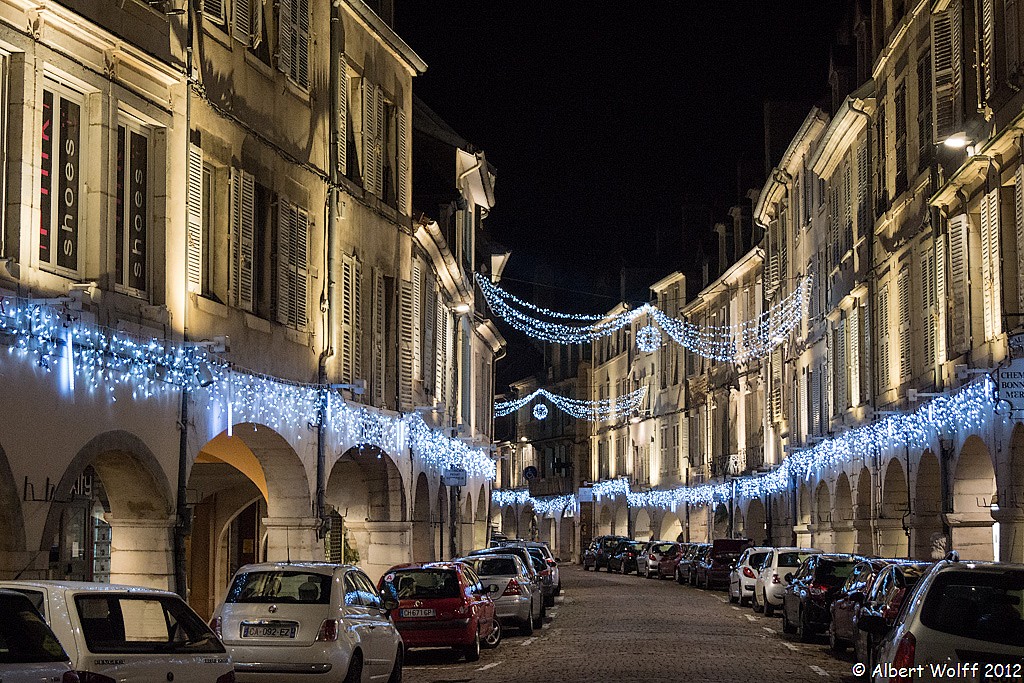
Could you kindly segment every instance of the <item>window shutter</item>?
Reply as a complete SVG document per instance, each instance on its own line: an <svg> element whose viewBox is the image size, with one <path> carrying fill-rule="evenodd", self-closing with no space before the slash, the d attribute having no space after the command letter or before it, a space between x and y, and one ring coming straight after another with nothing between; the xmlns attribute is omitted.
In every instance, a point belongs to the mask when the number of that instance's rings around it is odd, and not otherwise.
<svg viewBox="0 0 1024 683"><path fill-rule="evenodd" d="M455 373L459 355L459 351L456 347L456 340L455 317L449 312L445 315L447 355L446 366L447 388L446 403L450 408L450 412L455 412L456 398L458 389L455 379Z"/></svg>
<svg viewBox="0 0 1024 683"><path fill-rule="evenodd" d="M852 156L848 151L843 166L843 191L842 196L843 218L842 253L845 254L853 245L853 205L852 182Z"/></svg>
<svg viewBox="0 0 1024 683"><path fill-rule="evenodd" d="M413 347L412 368L413 378L422 380L421 370L422 366L422 341L423 319L423 291L424 279L422 267L418 262L414 262L412 269L412 306L411 310L412 320L412 343Z"/></svg>
<svg viewBox="0 0 1024 683"><path fill-rule="evenodd" d="M861 364L860 369L861 403L867 403L871 401L872 385L872 348L871 341L872 337L870 323L870 308L867 301L860 306L859 326L861 335L859 352Z"/></svg>
<svg viewBox="0 0 1024 683"><path fill-rule="evenodd" d="M782 421L783 417L782 412L782 353L780 348L777 348L772 351L771 362L772 383L771 390L771 405L773 417L776 422Z"/></svg>
<svg viewBox="0 0 1024 683"><path fill-rule="evenodd" d="M935 318L936 314L934 298L935 288L935 277L934 250L929 246L921 251L921 272L920 309L922 313L922 323L921 336L924 355L924 364L929 369L933 368L936 362L936 337Z"/></svg>
<svg viewBox="0 0 1024 683"><path fill-rule="evenodd" d="M385 121L385 107L383 90L378 84L374 90L375 114L376 118L375 127L375 138L374 142L375 148L375 156L374 154L375 168L374 174L375 180L374 192L379 197L383 197L383 181L384 139L386 122Z"/></svg>
<svg viewBox="0 0 1024 683"><path fill-rule="evenodd" d="M879 103L876 113L875 128L875 143L874 188L875 216L881 215L888 207L888 191L886 158L887 160L887 138L886 109L884 101Z"/></svg>
<svg viewBox="0 0 1024 683"><path fill-rule="evenodd" d="M827 429L830 425L831 419L837 411L838 402L835 378L837 372L836 361L836 346L838 342L836 328L829 321L826 330L826 363L823 369L824 385L824 398L823 429Z"/></svg>
<svg viewBox="0 0 1024 683"><path fill-rule="evenodd" d="M400 409L409 410L413 405L413 371L414 365L415 323L414 286L412 281L402 281L401 286L401 309L399 317L400 339L400 368L399 389Z"/></svg>
<svg viewBox="0 0 1024 683"><path fill-rule="evenodd" d="M439 291L435 307L435 321L436 347L434 361L434 369L435 375L434 384L438 398L442 400L447 400L447 382L446 367L448 352L446 319L448 314Z"/></svg>
<svg viewBox="0 0 1024 683"><path fill-rule="evenodd" d="M377 122L376 109L375 87L368 79L363 78L362 114L363 134L363 179L364 189L368 192L375 193L377 188L376 170L377 166L376 159L376 126Z"/></svg>
<svg viewBox="0 0 1024 683"><path fill-rule="evenodd" d="M847 362L847 323L845 318L839 321L837 332L835 359L836 373L835 392L835 411L836 415L842 415L848 406L847 379L849 368Z"/></svg>
<svg viewBox="0 0 1024 683"><path fill-rule="evenodd" d="M769 257L768 274L769 292L774 294L779 285L780 271L779 266L780 262L779 258L780 246L778 220L770 222L769 228L771 252ZM775 298L770 296L769 299Z"/></svg>
<svg viewBox="0 0 1024 683"><path fill-rule="evenodd" d="M889 341L890 337L889 316L889 298L888 285L884 285L878 293L878 321L879 345L878 356L879 390L882 391L888 388L890 384L890 348Z"/></svg>
<svg viewBox="0 0 1024 683"><path fill-rule="evenodd" d="M986 339L991 339L1000 334L1002 328L1001 321L1002 312L1000 267L1001 261L1000 242L1000 209L999 188L995 187L983 197L981 207L981 221L983 265L986 318L985 321Z"/></svg>
<svg viewBox="0 0 1024 683"><path fill-rule="evenodd" d="M246 46L250 46L252 41L252 32L250 4L251 0L233 0L233 9L232 36L239 42Z"/></svg>
<svg viewBox="0 0 1024 683"><path fill-rule="evenodd" d="M436 315L437 295L433 275L431 274L424 292L424 303L422 344L423 348L420 373L423 380L426 393L433 394L435 386L434 382L435 376L434 367L436 352Z"/></svg>
<svg viewBox="0 0 1024 683"><path fill-rule="evenodd" d="M336 149L338 174L343 176L347 174L348 165L347 161L348 121L349 90L350 82L347 67L347 62L344 56L340 54L338 68L338 100L336 104L337 130Z"/></svg>
<svg viewBox="0 0 1024 683"><path fill-rule="evenodd" d="M1024 312L1024 164L1016 169L1014 188L1014 214L1016 238L1017 256L1018 306L1017 311ZM1023 320L1019 318L1015 321L1020 324Z"/></svg>
<svg viewBox="0 0 1024 683"><path fill-rule="evenodd" d="M295 294L293 258L297 227L296 222L295 207L282 198L278 200L278 226L277 233L278 241L276 254L277 262L277 321L284 325L291 325Z"/></svg>
<svg viewBox="0 0 1024 683"><path fill-rule="evenodd" d="M292 19L294 15L295 3L299 0L278 0L279 5L278 18L278 69L289 77L293 72L293 62L295 58L294 49L294 34L295 28Z"/></svg>
<svg viewBox="0 0 1024 683"><path fill-rule="evenodd" d="M310 56L309 46L310 42L310 7L309 0L290 0L298 14L296 23L294 28L296 43L295 53L292 57L295 62L293 68L295 82L303 88L309 88Z"/></svg>
<svg viewBox="0 0 1024 683"><path fill-rule="evenodd" d="M950 327L949 350L954 356L966 350L968 342L968 320L966 316L968 274L967 269L967 252L968 218L966 214L961 214L948 220L949 250L949 266L948 279L949 295L946 299L949 303Z"/></svg>
<svg viewBox="0 0 1024 683"><path fill-rule="evenodd" d="M829 241L827 249L828 256L827 271L838 264L840 254L839 243L840 236L839 217L839 194L840 182L839 171L829 180L828 195Z"/></svg>
<svg viewBox="0 0 1024 683"><path fill-rule="evenodd" d="M946 10L932 16L932 67L934 119L934 141L941 142L953 134L959 132L963 124L962 43L962 13L961 0L951 0Z"/></svg>
<svg viewBox="0 0 1024 683"><path fill-rule="evenodd" d="M904 380L910 377L912 373L912 365L911 350L912 346L911 333L910 272L910 268L906 267L900 273L897 283L899 326L900 380Z"/></svg>
<svg viewBox="0 0 1024 683"><path fill-rule="evenodd" d="M821 400L822 396L821 387L821 372L820 371L809 373L809 378L811 382L812 399L811 414L812 423L810 429L811 433L818 434L821 432Z"/></svg>
<svg viewBox="0 0 1024 683"><path fill-rule="evenodd" d="M847 328L849 355L848 364L849 382L848 397L849 405L854 407L860 404L861 390L860 382L861 362L860 335L859 322L860 314L859 307L855 306L849 313L847 319Z"/></svg>
<svg viewBox="0 0 1024 683"><path fill-rule="evenodd" d="M408 126L405 110L398 108L397 113L397 154L398 158L397 171L397 207L400 214L406 215L410 213L408 206L409 160L408 137Z"/></svg>
<svg viewBox="0 0 1024 683"><path fill-rule="evenodd" d="M187 268L188 288L190 292L202 292L203 236L203 153L200 147L189 144L188 161L187 217Z"/></svg>
<svg viewBox="0 0 1024 683"><path fill-rule="evenodd" d="M1006 59L1006 73L1009 78L1017 75L1020 65L1020 34L1018 0L1004 0L1004 28Z"/></svg>
<svg viewBox="0 0 1024 683"><path fill-rule="evenodd" d="M908 186L907 130L906 86L904 82L897 90L895 94L895 119L894 123L895 131L895 197L906 190Z"/></svg>
<svg viewBox="0 0 1024 683"><path fill-rule="evenodd" d="M373 369L373 399L376 406L383 407L385 402L386 355L385 351L386 327L386 289L383 275L375 268L372 273L374 290L373 299L373 339L371 343L372 347Z"/></svg>
<svg viewBox="0 0 1024 683"><path fill-rule="evenodd" d="M342 265L341 282L342 286L341 307L341 370L343 381L347 383L355 382L357 369L356 364L356 349L358 342L356 331L356 323L358 315L356 304L356 264L353 257L347 255L342 258Z"/></svg>
<svg viewBox="0 0 1024 683"><path fill-rule="evenodd" d="M808 376L806 371L799 373L799 423L801 442L807 435L811 427L810 420L811 411L809 410L808 397Z"/></svg>
<svg viewBox="0 0 1024 683"><path fill-rule="evenodd" d="M306 331L308 327L308 317L309 261L308 238L310 227L309 215L304 209L298 208L296 214L296 228L294 234L295 239L292 265L294 269L294 279L295 285L292 303L293 307L293 323L296 330Z"/></svg>
<svg viewBox="0 0 1024 683"><path fill-rule="evenodd" d="M982 80L984 101L988 102L992 97L995 86L994 72L995 68L995 0L981 0L981 36Z"/></svg>
<svg viewBox="0 0 1024 683"><path fill-rule="evenodd" d="M202 13L206 16L218 22L224 22L224 0L203 0L202 5Z"/></svg>
<svg viewBox="0 0 1024 683"><path fill-rule="evenodd" d="M869 156L867 137L865 137L858 149L857 157L858 199L857 231L859 236L863 236L869 234L873 226L873 221L870 215L870 179Z"/></svg>
<svg viewBox="0 0 1024 683"><path fill-rule="evenodd" d="M779 283L785 292L787 288L788 268L788 254L789 220L788 218L789 212L784 200L780 205L779 218Z"/></svg>
<svg viewBox="0 0 1024 683"><path fill-rule="evenodd" d="M944 235L938 235L935 242L933 259L934 259L935 280L934 291L934 323L936 334L936 363L942 363L946 361L947 357L946 351L947 341L946 314L945 310L948 294L946 258L946 241Z"/></svg>
<svg viewBox="0 0 1024 683"><path fill-rule="evenodd" d="M246 311L253 312L254 286L254 212L255 182L253 176L241 170L232 170L232 177L232 300L233 305Z"/></svg>

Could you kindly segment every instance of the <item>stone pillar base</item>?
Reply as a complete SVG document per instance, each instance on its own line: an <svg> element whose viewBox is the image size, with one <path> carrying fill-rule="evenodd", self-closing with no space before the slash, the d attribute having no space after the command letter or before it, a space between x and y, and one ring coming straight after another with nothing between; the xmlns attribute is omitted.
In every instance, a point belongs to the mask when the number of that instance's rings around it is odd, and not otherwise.
<svg viewBox="0 0 1024 683"><path fill-rule="evenodd" d="M266 561L324 561L323 543L316 537L320 521L314 517L269 517L261 520L267 532L267 540Z"/></svg>
<svg viewBox="0 0 1024 683"><path fill-rule="evenodd" d="M174 517L155 519L123 519L107 514L104 519L111 527L110 583L136 585L167 590L174 590L174 579L173 534L176 521Z"/></svg>

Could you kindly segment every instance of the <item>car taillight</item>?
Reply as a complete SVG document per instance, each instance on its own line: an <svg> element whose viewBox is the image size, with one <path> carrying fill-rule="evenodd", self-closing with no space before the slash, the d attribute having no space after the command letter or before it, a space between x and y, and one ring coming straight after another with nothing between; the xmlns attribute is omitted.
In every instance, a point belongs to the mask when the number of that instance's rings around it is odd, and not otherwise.
<svg viewBox="0 0 1024 683"><path fill-rule="evenodd" d="M235 683L236 680L234 670L224 674L217 678L216 683Z"/></svg>
<svg viewBox="0 0 1024 683"><path fill-rule="evenodd" d="M745 577L753 579L756 578L754 573L750 567L744 567L742 571L742 572Z"/></svg>
<svg viewBox="0 0 1024 683"><path fill-rule="evenodd" d="M79 683L118 683L115 679L99 674L90 672L78 671L80 672L72 672L77 675L77 678L69 679L72 681L79 681Z"/></svg>
<svg viewBox="0 0 1024 683"><path fill-rule="evenodd" d="M772 583L775 584L780 584L782 583L780 578L778 574L777 573L772 575Z"/></svg>
<svg viewBox="0 0 1024 683"><path fill-rule="evenodd" d="M509 582L505 590L502 595L505 596L515 596L523 594L521 587L518 581L514 578L509 580Z"/></svg>
<svg viewBox="0 0 1024 683"><path fill-rule="evenodd" d="M337 619L327 619L323 621L316 638L316 642L334 642L338 639L339 623Z"/></svg>
<svg viewBox="0 0 1024 683"><path fill-rule="evenodd" d="M652 553L652 554L649 555L649 560L657 560L657 559L656 555Z"/></svg>
<svg viewBox="0 0 1024 683"><path fill-rule="evenodd" d="M892 664L892 670L897 671L901 670L908 671L909 667L913 667L915 659L916 639L912 633L908 632L900 639ZM897 676L890 678L890 683L910 683L911 679L909 676Z"/></svg>
<svg viewBox="0 0 1024 683"><path fill-rule="evenodd" d="M81 680L77 672L71 671L64 673L61 680L61 683L81 683Z"/></svg>
<svg viewBox="0 0 1024 683"><path fill-rule="evenodd" d="M826 584L812 584L809 586L809 590L812 595L820 596L826 594L830 587Z"/></svg>
<svg viewBox="0 0 1024 683"><path fill-rule="evenodd" d="M209 624L210 627L217 636L219 638L223 639L222 630L222 625L223 621L221 616L217 616L212 618Z"/></svg>

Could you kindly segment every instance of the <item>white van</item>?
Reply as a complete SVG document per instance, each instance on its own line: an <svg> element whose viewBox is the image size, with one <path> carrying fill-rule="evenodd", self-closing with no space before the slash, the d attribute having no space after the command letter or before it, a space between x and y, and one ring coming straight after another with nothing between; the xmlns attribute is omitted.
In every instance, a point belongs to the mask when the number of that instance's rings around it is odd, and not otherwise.
<svg viewBox="0 0 1024 683"><path fill-rule="evenodd" d="M172 680L176 683L234 683L235 677L231 661L226 650L217 637L194 611L177 594L142 587L67 581L3 581L0 587L26 595L49 625L70 658L72 669L90 674L87 679L91 683L149 683Z"/></svg>

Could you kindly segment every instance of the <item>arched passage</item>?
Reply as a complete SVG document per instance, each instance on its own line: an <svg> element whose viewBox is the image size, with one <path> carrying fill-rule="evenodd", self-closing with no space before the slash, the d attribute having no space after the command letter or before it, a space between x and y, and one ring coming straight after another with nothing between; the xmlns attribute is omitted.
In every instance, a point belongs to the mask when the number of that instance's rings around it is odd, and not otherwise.
<svg viewBox="0 0 1024 683"><path fill-rule="evenodd" d="M26 548L25 529L21 505L21 497L15 484L5 451L0 446L0 577L10 579L30 565L35 553L28 553Z"/></svg>
<svg viewBox="0 0 1024 683"><path fill-rule="evenodd" d="M711 514L711 507L708 505L692 505L687 508L689 533L689 540L692 542L703 542L711 540L709 518Z"/></svg>
<svg viewBox="0 0 1024 683"><path fill-rule="evenodd" d="M488 539L488 533L490 522L488 518L488 510L489 492L486 486L481 486L477 495L473 529L474 529L472 545L474 549L487 547Z"/></svg>
<svg viewBox="0 0 1024 683"><path fill-rule="evenodd" d="M1000 559L1007 562L1024 563L1024 425L1018 423L1013 430L1010 442L1009 461L1009 481L1002 484L999 488L999 510L998 514L1000 521Z"/></svg>
<svg viewBox="0 0 1024 683"><path fill-rule="evenodd" d="M504 535L509 538L514 538L518 537L518 516L515 510L512 506L507 506L501 510L501 530Z"/></svg>
<svg viewBox="0 0 1024 683"><path fill-rule="evenodd" d="M885 468L882 483L880 514L876 523L878 539L878 554L884 557L907 557L910 551L909 538L906 531L909 527L909 502L906 470L899 458L891 458Z"/></svg>
<svg viewBox="0 0 1024 683"><path fill-rule="evenodd" d="M174 589L172 548L175 519L170 485L156 458L143 441L131 433L119 430L104 433L90 440L72 460L54 491L43 534L41 551L49 551L57 556L57 562L51 563L50 574L52 578L133 584L168 589Z"/></svg>
<svg viewBox="0 0 1024 683"><path fill-rule="evenodd" d="M747 506L747 511L744 519L743 532L744 536L753 540L756 545L766 544L768 536L766 522L766 511L764 506L760 499L755 498L750 500Z"/></svg>
<svg viewBox="0 0 1024 683"><path fill-rule="evenodd" d="M941 476L939 460L930 450L926 450L920 458L914 483L915 489L913 518L914 556L918 559L941 559L948 551L948 542L942 525Z"/></svg>
<svg viewBox="0 0 1024 683"><path fill-rule="evenodd" d="M729 538L729 511L727 506L723 503L719 503L714 507L713 518L713 522L712 539Z"/></svg>
<svg viewBox="0 0 1024 683"><path fill-rule="evenodd" d="M993 529L992 505L996 503L995 496L996 489L994 468L987 447L979 437L972 435L966 441L957 460L953 482L953 513L949 518L952 529L952 545L960 554L961 558L981 561L994 559L994 535L999 529Z"/></svg>
<svg viewBox="0 0 1024 683"><path fill-rule="evenodd" d="M815 506L813 530L813 545L827 552L834 550L834 541L832 533L832 520L831 495L826 482L822 481L818 485L815 492Z"/></svg>
<svg viewBox="0 0 1024 683"><path fill-rule="evenodd" d="M805 481L801 481L798 485L797 495L796 524L794 528L794 533L796 537L796 542L798 546L811 546L813 542L811 527L813 522L812 513L812 492L809 482Z"/></svg>
<svg viewBox="0 0 1024 683"><path fill-rule="evenodd" d="M856 480L856 502L854 510L855 548L856 552L862 554L873 554L875 545L874 541L873 526L872 491L872 473L866 466L861 468Z"/></svg>
<svg viewBox="0 0 1024 683"><path fill-rule="evenodd" d="M412 525L412 562L427 562L436 560L431 514L430 495L429 483L426 474L421 472L417 478L414 496L414 501Z"/></svg>
<svg viewBox="0 0 1024 683"><path fill-rule="evenodd" d="M559 559L569 561L576 557L576 530L573 506L569 505L561 511L558 517L557 551L554 547L553 550Z"/></svg>
<svg viewBox="0 0 1024 683"><path fill-rule="evenodd" d="M597 535L606 535L612 533L612 513L610 504L605 504L601 506L598 522L598 526Z"/></svg>
<svg viewBox="0 0 1024 683"><path fill-rule="evenodd" d="M833 533L834 548L836 552L853 553L855 544L853 495L849 478L845 472L837 476L831 522Z"/></svg>
<svg viewBox="0 0 1024 683"><path fill-rule="evenodd" d="M626 505L617 505L613 513L612 532L614 534L625 536L629 535L628 516L628 511Z"/></svg>
<svg viewBox="0 0 1024 683"><path fill-rule="evenodd" d="M633 538L640 540L650 540L652 537L652 528L650 515L646 508L641 508L637 511L634 523L634 529Z"/></svg>
<svg viewBox="0 0 1024 683"><path fill-rule="evenodd" d="M670 511L665 513L661 521L660 528L657 538L661 540L675 541L680 538L683 532L683 527L679 517Z"/></svg>

